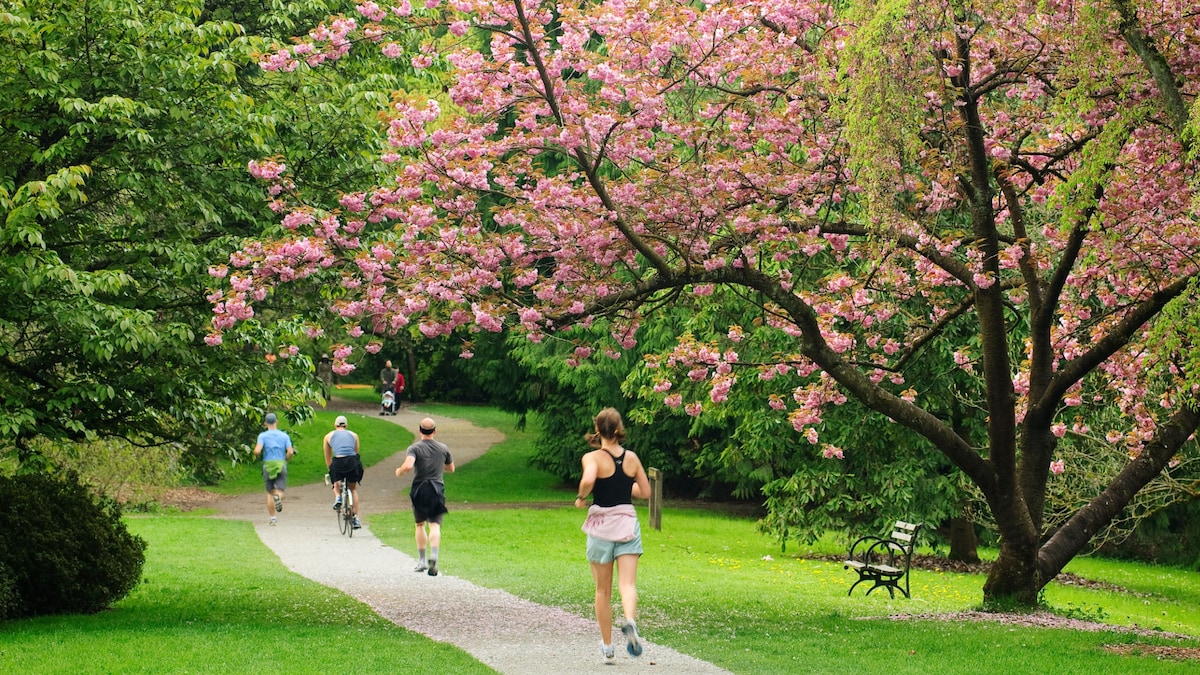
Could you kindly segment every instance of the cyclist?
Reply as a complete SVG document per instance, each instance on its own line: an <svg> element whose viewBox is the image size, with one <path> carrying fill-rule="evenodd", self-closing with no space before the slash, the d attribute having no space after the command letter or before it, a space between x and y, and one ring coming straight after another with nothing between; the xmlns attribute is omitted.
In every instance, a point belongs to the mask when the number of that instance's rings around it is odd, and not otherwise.
<svg viewBox="0 0 1200 675"><path fill-rule="evenodd" d="M363 467L359 453L360 445L358 434L347 429L347 417L339 415L335 420L335 429L325 435L323 444L325 459L333 487L335 498L333 509L338 510L342 505L341 480L346 477L352 498L354 517L352 527L357 530L362 526L359 518L360 506L357 488L363 477Z"/></svg>

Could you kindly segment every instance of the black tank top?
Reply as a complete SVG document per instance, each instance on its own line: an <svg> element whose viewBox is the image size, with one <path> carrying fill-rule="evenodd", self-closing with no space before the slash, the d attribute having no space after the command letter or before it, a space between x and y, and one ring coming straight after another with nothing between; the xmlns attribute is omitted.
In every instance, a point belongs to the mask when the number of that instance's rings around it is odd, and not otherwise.
<svg viewBox="0 0 1200 675"><path fill-rule="evenodd" d="M614 458L615 470L612 476L604 478L596 478L593 489L593 499L595 506L608 507L623 504L632 504L631 491L635 480L623 472L623 461L626 453L624 449L619 457Z"/></svg>

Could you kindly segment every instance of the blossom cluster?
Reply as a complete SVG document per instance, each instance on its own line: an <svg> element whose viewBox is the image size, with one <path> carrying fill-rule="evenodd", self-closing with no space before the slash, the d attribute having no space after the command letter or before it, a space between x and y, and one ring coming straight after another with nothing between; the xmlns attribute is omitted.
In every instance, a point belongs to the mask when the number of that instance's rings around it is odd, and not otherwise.
<svg viewBox="0 0 1200 675"><path fill-rule="evenodd" d="M275 287L321 274L347 292L330 307L348 337L360 340L404 328L432 338L465 331L520 330L536 342L569 326L607 319L614 327L602 344L574 344L565 358L574 365L635 348L645 309L666 302L753 304L756 326L717 326L710 335L687 335L657 359L651 396L694 417L728 402L743 373L757 373L756 386L781 383L762 401L826 458L843 458L823 412L854 396L901 423L928 418L946 378L981 400L968 402L1019 426L1035 419L1054 440L1089 432L1076 409L1104 403L1118 412L1105 434L1135 456L1180 405L1178 364L1151 348L1149 329L1126 326L1197 273L1195 168L1170 125L1158 117L1137 127L1128 110L1156 110L1157 91L1136 76L1141 67L1115 32L1086 51L1060 26L1073 24L1074 3L1057 0L1026 6L980 8L968 23L934 10L896 16L894 36L861 31L831 3L765 0L672 3L608 2L569 6L532 1L360 2L357 19L339 17L262 59L264 70L288 70L339 59L359 37L422 69L443 61L451 77L444 96L398 93L384 114L390 179L372 190L349 193L327 212L291 199L285 161L251 162L249 172L269 184L283 232L247 246L213 272L226 288L213 296L213 345ZM1173 15L1166 5L1146 9L1147 19L1180 26L1165 57L1191 97L1200 95L1200 18ZM436 25L448 36L443 44L401 42L404 29ZM1000 324L1022 326L1029 338L1006 332L988 352L978 336ZM1110 72L1117 97L1077 72ZM988 173L974 193L963 185L982 166ZM903 119L897 130L873 128L870 120ZM1010 411L988 408L1009 399L984 390L1014 395ZM911 128L915 136L904 143L889 135ZM487 44L458 39L473 29ZM1092 151L1111 153L1097 170ZM870 84L896 100L880 102Z"/></svg>

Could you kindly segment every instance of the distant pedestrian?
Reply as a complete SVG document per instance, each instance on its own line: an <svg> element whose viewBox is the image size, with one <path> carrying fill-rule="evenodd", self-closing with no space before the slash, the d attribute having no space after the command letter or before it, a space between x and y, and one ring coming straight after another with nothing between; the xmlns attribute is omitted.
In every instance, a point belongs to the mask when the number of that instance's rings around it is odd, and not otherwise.
<svg viewBox="0 0 1200 675"><path fill-rule="evenodd" d="M403 373L397 369L394 384L394 404L396 409L400 407L401 395L405 388L405 379ZM393 410L393 415L397 411Z"/></svg>
<svg viewBox="0 0 1200 675"><path fill-rule="evenodd" d="M343 506L343 498L341 480L345 477L352 499L353 518L352 527L357 530L361 527L359 494L357 488L363 477L364 469L361 461L359 436L355 432L347 430L348 422L346 417L340 415L335 418L335 429L325 435L323 442L324 455L335 497L333 510L340 510Z"/></svg>
<svg viewBox="0 0 1200 675"><path fill-rule="evenodd" d="M436 429L434 420L427 417L420 421L419 428L420 439L408 447L404 464L396 469L395 474L398 478L410 471L414 472L410 493L415 523L415 540L418 551L418 561L415 571L419 572L426 571L429 576L437 576L442 522L447 509L445 503L444 472L455 472L455 466L447 445L433 439Z"/></svg>
<svg viewBox="0 0 1200 675"><path fill-rule="evenodd" d="M380 378L379 389L380 393L394 389L395 380L397 372L393 367L391 361L387 360L384 367L380 372L379 378Z"/></svg>
<svg viewBox="0 0 1200 675"><path fill-rule="evenodd" d="M316 373L318 378L322 384L323 397L328 400L333 390L333 373L332 362L328 354L322 354L316 366Z"/></svg>
<svg viewBox="0 0 1200 675"><path fill-rule="evenodd" d="M649 497L650 487L645 470L636 454L621 447L626 435L621 416L615 408L605 408L594 419L595 432L586 436L589 446L595 449L582 456L582 474L575 504L577 508L586 507L589 493L594 495L583 529L587 534L586 553L595 583L595 610L602 640L599 650L606 661L614 657L615 650L612 641L612 586L615 560L624 619L622 630L626 638L628 654L637 658L643 652L636 626L637 595L636 580L638 562L643 551L640 527L632 499Z"/></svg>
<svg viewBox="0 0 1200 675"><path fill-rule="evenodd" d="M266 502L270 525L277 525L276 513L281 512L283 507L283 498L287 480L287 462L295 453L290 437L284 432L277 429L277 417L275 413L268 413L263 420L267 430L259 433L253 453L256 457L261 455L263 462L263 477L267 495Z"/></svg>

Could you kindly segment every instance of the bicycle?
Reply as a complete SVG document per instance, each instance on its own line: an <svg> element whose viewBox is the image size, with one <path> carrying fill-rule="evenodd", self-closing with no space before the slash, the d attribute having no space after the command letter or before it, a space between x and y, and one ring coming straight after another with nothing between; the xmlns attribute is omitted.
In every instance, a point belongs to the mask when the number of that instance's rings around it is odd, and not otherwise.
<svg viewBox="0 0 1200 675"><path fill-rule="evenodd" d="M341 498L339 504L335 506L335 512L337 517L340 532L348 537L352 537L354 532L354 496L349 487L349 483L348 478L344 477L339 481Z"/></svg>

